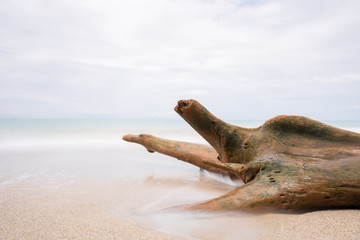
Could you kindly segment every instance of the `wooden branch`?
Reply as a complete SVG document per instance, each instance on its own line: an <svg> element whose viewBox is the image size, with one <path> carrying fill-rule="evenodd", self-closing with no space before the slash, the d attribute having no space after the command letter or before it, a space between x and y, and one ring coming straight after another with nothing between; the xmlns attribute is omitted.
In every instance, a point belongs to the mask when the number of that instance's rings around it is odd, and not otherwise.
<svg viewBox="0 0 360 240"><path fill-rule="evenodd" d="M194 100L180 100L174 110L187 122L219 153L219 157L222 162L229 162L246 163L252 160L253 154L251 151L242 151L248 148L246 141L257 129L241 128L227 123L219 119L212 114L203 106L198 102Z"/></svg>
<svg viewBox="0 0 360 240"><path fill-rule="evenodd" d="M157 152L170 156L174 157L185 162L187 162L201 168L211 172L226 175L230 175L228 171L227 172L225 168L221 169L213 166L217 166L217 163L221 163L217 158L218 154L216 152L212 147L204 145L171 140L156 137L148 134L132 135L124 135L123 140L140 144L144 146L150 153Z"/></svg>
<svg viewBox="0 0 360 240"><path fill-rule="evenodd" d="M195 100L181 100L175 108L176 112L188 122L213 148L201 145L161 139L148 135L135 136L131 135L124 136L124 140L138 143L143 145L151 152L155 151L172 156L213 172L218 172L242 179L246 184L223 196L206 202L188 206L181 206L180 209L195 210L237 210L267 208L305 209L340 208L360 208L360 134L336 128L308 118L299 116L278 116L267 121L260 127L251 129L234 126L217 118Z"/></svg>

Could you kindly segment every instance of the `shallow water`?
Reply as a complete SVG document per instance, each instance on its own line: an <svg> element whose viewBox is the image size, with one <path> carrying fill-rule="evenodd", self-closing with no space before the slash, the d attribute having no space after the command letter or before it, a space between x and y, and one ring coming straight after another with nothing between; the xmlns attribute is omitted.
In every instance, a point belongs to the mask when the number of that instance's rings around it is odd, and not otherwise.
<svg viewBox="0 0 360 240"><path fill-rule="evenodd" d="M126 215L145 225L157 230L193 239L253 239L270 238L265 234L274 230L268 228L272 219L242 213L232 214L227 213L215 214L169 213L160 212L163 209L182 204L193 203L220 196L230 191L241 184L206 172L200 172L198 168L172 158L155 153L151 155L141 146L122 141L121 137L128 133L147 133L166 138L201 143L206 143L197 133L184 123L179 121L109 120L0 120L0 204L11 200L15 195L30 200L50 199L48 210L67 204L80 204L79 208L98 209L102 215L121 216ZM333 125L354 131L360 132L360 122L333 122ZM256 127L262 123L254 121L235 121L232 123L248 127Z"/></svg>

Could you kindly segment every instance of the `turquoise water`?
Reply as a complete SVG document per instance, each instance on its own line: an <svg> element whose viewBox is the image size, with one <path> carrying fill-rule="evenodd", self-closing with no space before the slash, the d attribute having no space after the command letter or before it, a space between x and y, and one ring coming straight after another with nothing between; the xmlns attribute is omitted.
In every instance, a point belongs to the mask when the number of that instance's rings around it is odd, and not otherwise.
<svg viewBox="0 0 360 240"><path fill-rule="evenodd" d="M133 129L158 127L166 128L189 127L185 121L181 120L159 120L149 119L151 120L143 119L124 120L116 119L0 119L0 131L6 131L37 130L41 131L48 130L83 130L100 129L104 130L111 129ZM322 121L325 123L337 127L351 130L352 129L360 129L360 121L328 121ZM244 127L259 127L264 121L260 120L227 120L228 123Z"/></svg>
<svg viewBox="0 0 360 240"><path fill-rule="evenodd" d="M185 125L184 121L176 120L141 120L137 119L131 120L105 119L0 119L0 129L2 130L6 129L19 130L21 129L26 130L28 129L45 130L55 129L60 130L83 129L92 129L96 128L101 129L112 129L131 128L135 128L143 126L172 126Z"/></svg>
<svg viewBox="0 0 360 240"><path fill-rule="evenodd" d="M43 144L45 146L49 145L62 147L66 142L76 145L86 146L86 144L93 147L113 147L119 144L123 144L121 137L125 134L131 133L134 134L146 133L177 140L192 141L202 143L206 143L184 120L131 120L101 119L0 119L0 150L15 144L19 149L28 145L34 146ZM351 131L360 132L360 121L324 121L328 124ZM230 120L229 123L244 127L258 127L265 121L252 121Z"/></svg>
<svg viewBox="0 0 360 240"><path fill-rule="evenodd" d="M183 120L136 120L96 119L0 119L0 151L12 151L31 150L50 150L61 149L65 151L68 149L118 149L122 147L130 145L122 140L122 136L129 133L134 134L145 133L176 140L200 143L206 144L205 140L198 134ZM360 121L327 121L328 124L351 131L360 132ZM249 127L259 127L264 121L248 121L234 120L228 122L238 126Z"/></svg>

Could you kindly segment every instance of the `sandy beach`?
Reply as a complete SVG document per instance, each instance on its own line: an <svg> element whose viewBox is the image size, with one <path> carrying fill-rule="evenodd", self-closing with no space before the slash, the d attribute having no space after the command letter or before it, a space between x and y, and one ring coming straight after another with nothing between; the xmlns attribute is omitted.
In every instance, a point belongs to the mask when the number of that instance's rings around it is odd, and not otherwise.
<svg viewBox="0 0 360 240"><path fill-rule="evenodd" d="M202 172L197 168L169 157L158 154L149 154L143 147L123 142L119 136L134 130L121 128L120 129L102 130L71 130L34 132L2 132L0 151L0 239L203 239L207 240L218 239L294 239L360 239L360 210L332 210L303 213L278 213L274 212L262 214L237 212L233 213L174 213L160 211L166 208L182 204L194 203L220 196L235 188L237 184L217 176ZM172 126L167 129L162 126L160 130L152 134L169 137L165 134L174 135L181 140L200 142L200 138L194 138L192 134L180 126ZM141 132L149 132L149 129L140 129Z"/></svg>
<svg viewBox="0 0 360 240"><path fill-rule="evenodd" d="M181 239L181 238L158 232L138 223L131 219L116 208L116 204L121 204L122 196L121 191L130 191L126 187L118 188L119 194L115 196L107 189L97 189L98 187L90 189L85 189L79 185L65 189L49 190L51 189L44 190L34 189L31 185L25 183L20 186L16 186L17 190L13 190L9 189L5 194L2 192L0 212L2 216L0 222L0 239Z"/></svg>
<svg viewBox="0 0 360 240"><path fill-rule="evenodd" d="M339 131L329 126L360 133L360 0L333 1L239 0L25 0L0 0L0 240L164 240L360 240L360 135ZM288 211L307 208L322 210L302 212Z"/></svg>
<svg viewBox="0 0 360 240"><path fill-rule="evenodd" d="M144 186L134 186L130 184L114 184L110 187L99 185L90 187L87 183L78 183L74 185L56 189L46 188L40 189L27 181L1 192L0 223L0 239L275 239L359 239L360 233L360 210L334 210L313 212L302 214L282 214L278 213L256 214L243 213L229 214L225 213L213 214L184 214L162 215L154 217L157 221L148 216L141 216L136 208L144 205L144 197L151 199L148 192L141 196L138 191L143 192ZM41 184L46 187L46 182Z"/></svg>

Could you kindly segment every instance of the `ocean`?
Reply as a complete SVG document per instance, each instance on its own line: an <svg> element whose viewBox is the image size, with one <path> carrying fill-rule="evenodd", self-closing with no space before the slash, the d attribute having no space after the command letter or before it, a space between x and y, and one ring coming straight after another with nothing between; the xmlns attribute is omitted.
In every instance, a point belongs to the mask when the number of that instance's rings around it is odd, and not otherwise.
<svg viewBox="0 0 360 240"><path fill-rule="evenodd" d="M146 133L165 138L198 143L206 143L192 128L183 121L177 120L120 120L78 119L0 119L0 204L10 201L14 195L23 197L25 201L49 197L54 204L43 205L50 210L68 202L83 201L84 207L89 204L103 215L120 216L125 215L140 223L160 231L194 239L237 239L241 231L244 240L258 237L256 229L259 223L251 224L246 216L223 215L214 218L222 221L213 221L214 215L168 214L159 213L163 209L177 205L193 203L220 196L232 190L241 183L204 172L200 172L198 168L173 158L156 153L150 154L142 146L122 141L122 135ZM360 121L328 121L327 124L351 131L360 132ZM245 127L256 127L261 125L263 121L227 121L233 124ZM26 225L14 225L20 229ZM13 238L20 238L14 232ZM247 227L239 227L239 222ZM21 195L26 191L28 195Z"/></svg>

